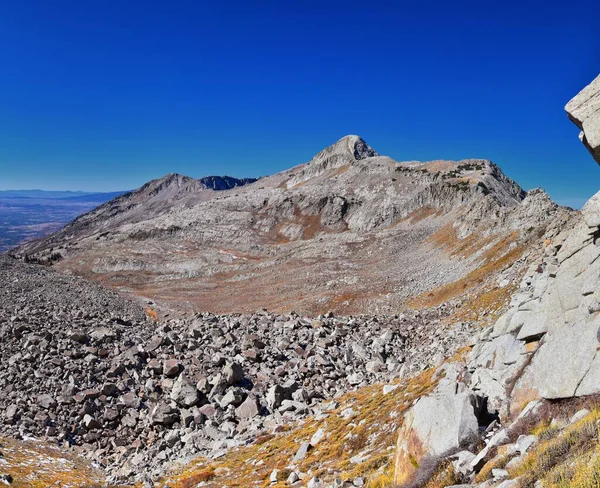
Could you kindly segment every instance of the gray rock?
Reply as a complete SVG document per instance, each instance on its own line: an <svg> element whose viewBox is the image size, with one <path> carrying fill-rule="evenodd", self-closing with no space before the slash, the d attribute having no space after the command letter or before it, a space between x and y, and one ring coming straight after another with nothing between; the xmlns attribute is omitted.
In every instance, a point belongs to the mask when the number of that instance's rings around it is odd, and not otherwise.
<svg viewBox="0 0 600 488"><path fill-rule="evenodd" d="M179 373L181 369L181 363L176 359L170 359L163 362L163 374L168 377L176 377Z"/></svg>
<svg viewBox="0 0 600 488"><path fill-rule="evenodd" d="M164 403L160 403L154 407L151 413L152 423L156 424L165 425L171 425L177 422L180 418L180 414L178 410Z"/></svg>
<svg viewBox="0 0 600 488"><path fill-rule="evenodd" d="M230 386L238 383L244 378L244 372L242 366L235 362L231 363L227 363L223 369L223 376L226 382Z"/></svg>
<svg viewBox="0 0 600 488"><path fill-rule="evenodd" d="M237 406L241 404L246 396L246 394L244 390L240 388L232 388L228 390L219 403L220 407L224 409L230 405Z"/></svg>
<svg viewBox="0 0 600 488"><path fill-rule="evenodd" d="M38 403L41 407L46 409L55 408L57 404L56 400L51 396L47 394L43 394L43 395L38 396Z"/></svg>
<svg viewBox="0 0 600 488"><path fill-rule="evenodd" d="M521 455L525 454L526 452L538 442L538 437L534 435L520 435L516 442L517 449Z"/></svg>
<svg viewBox="0 0 600 488"><path fill-rule="evenodd" d="M454 460L452 463L455 472L463 476L467 476L473 472L473 468L471 464L476 456L472 452L463 450L453 456Z"/></svg>
<svg viewBox="0 0 600 488"><path fill-rule="evenodd" d="M408 477L414 467L411 444L418 443L421 447L421 455L437 456L477 439L479 434L478 424L471 401L471 395L462 389L457 381L460 375L458 368L451 364L446 367L446 377L440 381L433 393L427 396L420 398L412 408L405 413L403 425L399 432L396 453L396 472L402 472ZM438 414L444 412L443 416Z"/></svg>
<svg viewBox="0 0 600 488"><path fill-rule="evenodd" d="M570 118L581 130L580 139L588 149L596 161L600 164L600 74L567 104L565 108Z"/></svg>
<svg viewBox="0 0 600 488"><path fill-rule="evenodd" d="M278 481L279 470L278 469L274 469L271 473L269 479L272 484L277 483Z"/></svg>
<svg viewBox="0 0 600 488"><path fill-rule="evenodd" d="M589 410L584 408L585 409L581 409L574 414L573 414L569 420L569 423L573 424L586 417L590 412Z"/></svg>
<svg viewBox="0 0 600 488"><path fill-rule="evenodd" d="M326 431L324 428L319 428L312 436L310 442L310 446L314 447L319 444L320 441L324 438Z"/></svg>
<svg viewBox="0 0 600 488"><path fill-rule="evenodd" d="M505 479L509 477L509 474L507 470L503 469L492 469L492 474L493 478L497 481Z"/></svg>
<svg viewBox="0 0 600 488"><path fill-rule="evenodd" d="M295 455L294 454L293 463L297 463L305 459L311 447L310 443L306 442L303 442L298 449Z"/></svg>
<svg viewBox="0 0 600 488"><path fill-rule="evenodd" d="M189 381L188 381L183 374L178 377L173 386L170 396L171 399L181 406L188 408L198 404L200 398L200 394L194 385Z"/></svg>
<svg viewBox="0 0 600 488"><path fill-rule="evenodd" d="M236 409L236 416L241 419L247 419L255 417L260 414L260 405L257 399L254 395L250 394L246 398Z"/></svg>

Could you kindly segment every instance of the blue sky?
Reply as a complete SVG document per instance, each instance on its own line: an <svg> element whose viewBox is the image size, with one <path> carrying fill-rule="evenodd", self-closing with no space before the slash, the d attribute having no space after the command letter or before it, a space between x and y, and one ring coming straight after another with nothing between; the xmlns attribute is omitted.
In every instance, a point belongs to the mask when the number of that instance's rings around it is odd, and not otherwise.
<svg viewBox="0 0 600 488"><path fill-rule="evenodd" d="M574 2L530 1L480 2L447 1L413 2L293 1L226 2L181 1L161 2L128 0L48 1L25 0L0 3L0 189L17 188L112 190L137 187L148 180L174 171L196 177L212 174L252 176L272 173L308 160L314 153L346 134L359 134L381 153L399 160L457 159L475 157L492 159L527 189L542 185L559 202L577 206L600 188L600 170L577 139L577 130L562 111L565 103L600 72L600 2L585 0Z"/></svg>

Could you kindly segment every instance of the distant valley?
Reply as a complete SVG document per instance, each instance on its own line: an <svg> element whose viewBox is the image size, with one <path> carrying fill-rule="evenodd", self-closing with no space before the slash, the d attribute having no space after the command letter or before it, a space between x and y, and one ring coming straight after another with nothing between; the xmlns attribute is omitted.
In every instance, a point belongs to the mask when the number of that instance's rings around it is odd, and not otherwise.
<svg viewBox="0 0 600 488"><path fill-rule="evenodd" d="M125 193L124 191L101 193L91 193L71 191L15 190L0 191L0 252L4 252L26 240L43 236L59 230L65 224L81 214L85 213L99 205Z"/></svg>

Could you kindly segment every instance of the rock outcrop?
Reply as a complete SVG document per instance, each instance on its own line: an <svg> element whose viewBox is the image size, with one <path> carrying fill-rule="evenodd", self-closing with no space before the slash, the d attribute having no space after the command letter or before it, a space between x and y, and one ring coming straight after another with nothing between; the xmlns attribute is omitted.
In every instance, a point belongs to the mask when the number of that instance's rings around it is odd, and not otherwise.
<svg viewBox="0 0 600 488"><path fill-rule="evenodd" d="M596 161L600 164L600 74L566 105L565 109L569 117L581 130L580 139L593 156Z"/></svg>

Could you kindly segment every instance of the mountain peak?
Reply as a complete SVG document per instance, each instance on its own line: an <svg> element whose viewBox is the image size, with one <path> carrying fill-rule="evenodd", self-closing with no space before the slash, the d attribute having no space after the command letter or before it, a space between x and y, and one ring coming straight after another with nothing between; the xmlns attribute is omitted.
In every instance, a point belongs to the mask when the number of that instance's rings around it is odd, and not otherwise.
<svg viewBox="0 0 600 488"><path fill-rule="evenodd" d="M368 145L364 139L357 135L346 135L333 144L324 149L315 156L311 162L312 163L323 163L324 160L328 160L332 158L339 159L344 158L348 162L357 161L371 157L380 156L373 148Z"/></svg>
<svg viewBox="0 0 600 488"><path fill-rule="evenodd" d="M315 155L312 160L305 164L301 172L290 179L287 183L287 187L289 188L313 178L318 177L332 170L353 165L359 161L380 155L363 140L360 136L354 135L346 135L333 144L327 147Z"/></svg>

